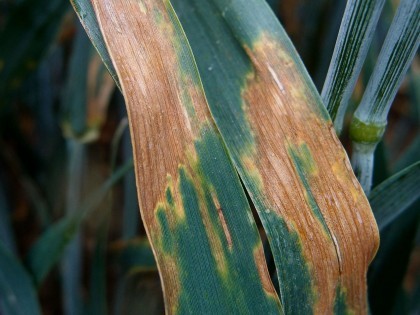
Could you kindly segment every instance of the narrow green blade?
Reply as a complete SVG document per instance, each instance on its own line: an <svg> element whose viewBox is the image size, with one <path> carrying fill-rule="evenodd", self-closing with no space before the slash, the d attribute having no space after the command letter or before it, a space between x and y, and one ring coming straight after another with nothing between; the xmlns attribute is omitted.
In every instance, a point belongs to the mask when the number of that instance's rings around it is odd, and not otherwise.
<svg viewBox="0 0 420 315"><path fill-rule="evenodd" d="M340 134L343 127L344 116L358 77L369 49L378 20L385 2L385 0L348 0L340 28L336 44L322 92L322 99L331 116L337 133Z"/></svg>
<svg viewBox="0 0 420 315"><path fill-rule="evenodd" d="M102 200L110 189L133 168L132 161L129 161L118 169L110 178L81 205L80 209L75 209L76 212L71 216L66 217L55 223L47 230L46 230L31 248L27 258L29 268L35 280L35 283L39 286L53 266L58 262L67 246L72 240L76 234L84 217L89 215Z"/></svg>
<svg viewBox="0 0 420 315"><path fill-rule="evenodd" d="M382 230L390 224L405 210L420 197L420 161L396 174L375 188L370 195L369 198L372 209L378 224L379 229Z"/></svg>

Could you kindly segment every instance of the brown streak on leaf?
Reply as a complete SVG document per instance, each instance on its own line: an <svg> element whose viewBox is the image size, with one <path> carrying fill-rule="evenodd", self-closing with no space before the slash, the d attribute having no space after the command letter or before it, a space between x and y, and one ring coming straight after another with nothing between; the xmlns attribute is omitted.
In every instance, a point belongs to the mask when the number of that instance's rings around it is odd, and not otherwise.
<svg viewBox="0 0 420 315"><path fill-rule="evenodd" d="M227 243L228 243L229 250L232 250L232 241L228 226L224 217L222 206L221 206L216 194L213 190L211 193L213 201L218 213L219 220L225 235Z"/></svg>
<svg viewBox="0 0 420 315"><path fill-rule="evenodd" d="M223 209L220 207L217 208L219 219L221 223L224 233L225 234L229 249L231 250L232 248L232 242L231 238L230 233L227 226L223 213Z"/></svg>
<svg viewBox="0 0 420 315"><path fill-rule="evenodd" d="M255 263L257 267L258 273L262 283L264 289L269 295L274 297L276 296L276 292L271 280L270 274L267 267L264 252L262 247L260 246L259 246L255 248L254 253L254 257Z"/></svg>

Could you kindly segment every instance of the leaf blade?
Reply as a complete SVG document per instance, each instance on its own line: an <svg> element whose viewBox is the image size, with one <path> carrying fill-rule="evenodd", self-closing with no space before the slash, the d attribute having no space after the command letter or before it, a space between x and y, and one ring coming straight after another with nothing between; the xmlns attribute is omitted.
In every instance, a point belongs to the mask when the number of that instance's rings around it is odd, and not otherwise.
<svg viewBox="0 0 420 315"><path fill-rule="evenodd" d="M420 197L420 162L417 162L394 175L382 183L373 190L369 198L373 212L378 223L379 229L382 230L390 224L405 210Z"/></svg>
<svg viewBox="0 0 420 315"><path fill-rule="evenodd" d="M190 49L177 19L168 1L153 1L116 0L112 1L95 1L94 6L107 46L117 71L125 98L131 127L136 169L136 175L141 212L160 270L166 302L166 313L201 312L223 313L240 311L246 312L280 313L280 304L267 273L262 251L262 245L238 178L230 162L207 108L199 77Z"/></svg>
<svg viewBox="0 0 420 315"><path fill-rule="evenodd" d="M368 203L352 172L345 152L336 137L327 113L304 67L286 34L263 1L172 0L194 52L212 113L240 176L257 210L269 240L279 274L280 292L286 313L314 311L320 313L333 311L335 299L344 301L347 308L356 312L366 310L366 282L367 262L371 260L377 248L377 228ZM368 243L355 241L359 249L348 246L347 238L360 239L359 233L342 225L345 220L359 229ZM323 249L314 253L314 247ZM357 218L357 211L363 219Z"/></svg>

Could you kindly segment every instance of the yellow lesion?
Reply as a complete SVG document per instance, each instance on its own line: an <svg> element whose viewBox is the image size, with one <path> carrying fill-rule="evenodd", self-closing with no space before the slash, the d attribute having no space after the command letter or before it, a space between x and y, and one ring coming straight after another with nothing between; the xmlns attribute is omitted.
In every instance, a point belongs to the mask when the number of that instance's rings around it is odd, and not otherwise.
<svg viewBox="0 0 420 315"><path fill-rule="evenodd" d="M262 286L264 290L268 295L274 299L277 299L277 294L272 283L270 274L267 267L264 252L262 246L262 244L259 244L254 247L253 254L255 262L261 282Z"/></svg>
<svg viewBox="0 0 420 315"><path fill-rule="evenodd" d="M258 190L263 191L264 189L264 182L261 173L260 174L259 169L256 165L255 157L248 154L245 154L241 156L241 161L243 166L247 172L247 176L249 176L252 180L253 184Z"/></svg>
<svg viewBox="0 0 420 315"><path fill-rule="evenodd" d="M147 14L148 11L143 0L138 0L138 3L140 10L143 14Z"/></svg>
<svg viewBox="0 0 420 315"><path fill-rule="evenodd" d="M172 176L168 174L167 177L167 182L166 191L168 191L171 193L173 200L173 204L170 205L168 200L166 200L166 204L171 207L172 211L176 215L177 221L180 220L184 221L185 219L185 213L184 208L182 203L182 199L180 195L180 192L175 190L174 184L173 181ZM176 187L179 187L179 180L178 178L176 185ZM184 166L179 165L179 169L180 169Z"/></svg>
<svg viewBox="0 0 420 315"><path fill-rule="evenodd" d="M350 194L351 195L354 202L357 203L360 199L362 195L361 193L354 184L348 184L349 182L348 177L349 171L346 167L345 164L346 160L345 162L346 157L343 156L342 159L340 159L336 160L331 169L336 179L341 183L346 185L346 189Z"/></svg>

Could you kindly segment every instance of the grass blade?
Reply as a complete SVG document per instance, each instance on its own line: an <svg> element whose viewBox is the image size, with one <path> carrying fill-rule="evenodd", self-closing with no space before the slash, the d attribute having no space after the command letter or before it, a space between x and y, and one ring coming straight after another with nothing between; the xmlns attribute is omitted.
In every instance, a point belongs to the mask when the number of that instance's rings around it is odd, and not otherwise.
<svg viewBox="0 0 420 315"><path fill-rule="evenodd" d="M133 165L132 160L128 162L116 170L104 184L88 197L86 201L79 208L72 212L72 216L66 217L55 223L47 230L41 236L31 248L27 258L27 264L35 280L36 285L39 286L53 266L56 264L63 254L65 249L74 237L78 230L82 221L86 216L90 216L97 206L103 199L111 188L129 172L133 169Z"/></svg>
<svg viewBox="0 0 420 315"><path fill-rule="evenodd" d="M350 136L353 141L353 150L352 161L353 167L366 193L369 194L371 188L373 167L373 153L385 130L389 110L396 93L419 46L420 40L420 0L402 0L399 5L398 9L389 30L381 51L376 65L360 104L355 112L350 128Z"/></svg>
<svg viewBox="0 0 420 315"><path fill-rule="evenodd" d="M242 179L263 223L274 257L279 278L280 292L286 313L332 313L336 305L357 313L366 311L366 275L368 262L372 259L377 247L377 228L368 203L352 172L345 152L336 136L332 124L316 90L291 43L281 26L264 1L250 0L172 0L195 55L211 111Z"/></svg>
<svg viewBox="0 0 420 315"><path fill-rule="evenodd" d="M420 197L420 162L417 163L399 172L375 188L369 196L370 203L372 208L380 230L382 230L390 224L405 210Z"/></svg>
<svg viewBox="0 0 420 315"><path fill-rule="evenodd" d="M191 51L175 14L168 1L107 0L93 2L96 14L110 54L119 77L126 102L132 137L138 193L142 217L158 262L165 297L167 313L250 313L276 314L280 312L280 303L270 280L263 257L262 245L241 185L210 115Z"/></svg>
<svg viewBox="0 0 420 315"><path fill-rule="evenodd" d="M376 26L385 2L385 0L348 0L341 24L336 44L327 75L322 91L322 99L329 112L334 124L337 133L340 134L343 127L344 116L350 99L370 46Z"/></svg>
<svg viewBox="0 0 420 315"><path fill-rule="evenodd" d="M27 272L17 259L5 248L0 241L0 305L5 315L28 315L26 314L41 315L40 308L37 298L36 292L29 274Z"/></svg>

